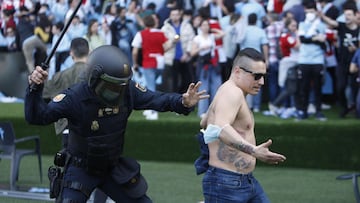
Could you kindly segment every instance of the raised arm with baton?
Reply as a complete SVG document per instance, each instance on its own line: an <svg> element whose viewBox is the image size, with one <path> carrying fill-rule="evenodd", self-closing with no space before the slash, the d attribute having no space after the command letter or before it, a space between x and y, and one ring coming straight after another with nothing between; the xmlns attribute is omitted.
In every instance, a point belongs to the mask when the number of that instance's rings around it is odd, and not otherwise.
<svg viewBox="0 0 360 203"><path fill-rule="evenodd" d="M56 50L65 34L67 31L73 19L76 15L82 3L82 1L80 0L79 1L74 11L66 23L59 37L54 46L51 50L50 54L47 57L43 63L42 61L41 67L43 70L47 70L49 67L49 63L53 55L55 54ZM30 86L30 90L31 92L37 89L40 84L41 83L32 83ZM29 81L30 83L30 78Z"/></svg>

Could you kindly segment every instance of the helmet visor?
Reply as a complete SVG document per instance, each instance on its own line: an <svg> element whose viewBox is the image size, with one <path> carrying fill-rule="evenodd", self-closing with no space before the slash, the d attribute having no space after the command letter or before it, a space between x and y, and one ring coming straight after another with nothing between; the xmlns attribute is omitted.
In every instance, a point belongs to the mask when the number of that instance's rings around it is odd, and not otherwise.
<svg viewBox="0 0 360 203"><path fill-rule="evenodd" d="M112 106L117 106L121 105L124 101L124 96L129 83L129 79L119 78L112 77L106 74L104 74L99 77L101 78L95 89L96 94L97 94L102 102L107 105Z"/></svg>

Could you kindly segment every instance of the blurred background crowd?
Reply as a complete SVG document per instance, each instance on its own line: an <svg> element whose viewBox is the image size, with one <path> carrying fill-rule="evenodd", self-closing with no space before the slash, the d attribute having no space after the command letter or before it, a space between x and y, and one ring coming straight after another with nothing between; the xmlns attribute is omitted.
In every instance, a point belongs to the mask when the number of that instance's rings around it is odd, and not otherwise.
<svg viewBox="0 0 360 203"><path fill-rule="evenodd" d="M360 26L360 0L201 0L82 0L82 5L61 41L49 65L50 80L53 75L70 67L74 63L70 55L70 44L73 39L81 37L88 41L90 50L106 44L117 46L127 54L134 70L134 79L151 90L171 91L184 93L189 83L196 81L202 81L201 88L207 90L212 97L200 102L197 109L197 116L202 117L206 111L217 89L230 75L233 59L239 50L250 47L258 50L265 55L268 75L265 79L266 84L258 95L247 97L249 107L254 112L262 112L267 115L303 120L312 116L321 121L326 121L326 116L321 111L335 105L339 107L338 117L344 118L352 114L360 118L359 70L360 64L359 34ZM1 0L1 13L0 52L23 52L29 73L43 62L55 44L79 0ZM151 121L159 118L156 111L144 111L144 116ZM250 71L251 67L240 67Z"/></svg>

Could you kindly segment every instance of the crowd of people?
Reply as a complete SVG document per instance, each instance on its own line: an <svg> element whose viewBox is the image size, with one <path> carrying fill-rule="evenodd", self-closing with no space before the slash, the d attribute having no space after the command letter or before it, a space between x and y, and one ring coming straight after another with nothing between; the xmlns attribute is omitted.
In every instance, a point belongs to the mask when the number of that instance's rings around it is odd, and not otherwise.
<svg viewBox="0 0 360 203"><path fill-rule="evenodd" d="M229 78L232 62L237 52L245 48L253 48L262 53L266 62L268 75L267 84L257 95L247 95L247 103L254 113L261 111L265 100L269 105L268 114L286 118L294 117L299 120L307 119L311 115L322 121L327 119L321 110L328 106L324 104L324 94L330 95L329 100L340 107L339 116L343 118L351 113L360 118L359 71L359 54L355 54L359 47L359 13L360 1L352 0L266 0L198 0L141 0L82 0L82 6L76 14L50 62L49 79L57 72L63 71L74 63L70 56L70 43L72 39L81 37L87 40L91 50L103 45L113 45L119 47L128 57L135 72L134 76L151 90L156 90L164 86L166 91L184 92L191 82L202 81L201 89L209 92L210 98L199 102L197 112L199 117L203 117L220 85ZM33 71L34 67L41 64L55 44L61 32L78 3L78 0L1 0L1 19L0 52L23 51L29 73ZM157 111L143 111L148 120L158 119Z"/></svg>
<svg viewBox="0 0 360 203"><path fill-rule="evenodd" d="M147 185L136 160L123 156L124 137L129 116L133 110L144 110L143 114L150 120L158 119L158 112L171 111L186 115L193 111L197 104L197 114L201 119L202 155L208 155L195 165L204 169L203 188L205 202L231 201L242 202L269 202L268 197L252 173L258 160L271 164L276 164L286 161L286 156L270 151L272 140L256 145L253 112L259 112L264 102L264 95L268 95L269 114L285 118L294 117L298 120L308 119L312 113L317 120L325 121L327 117L323 113L323 86L330 78L332 82L331 91L340 108L339 116L344 117L354 110L360 118L359 70L360 62L359 40L360 22L358 18L358 1L302 0L270 0L265 2L253 0L232 1L228 0L155 0L151 1L119 0L102 1L98 0L12 1L4 0L1 5L1 41L2 51L23 51L30 76L25 99L25 119L29 124L46 125L57 121L57 132L63 134L63 149L57 153L54 164L62 169L61 176L49 176L51 184L51 194L60 202L85 202L94 190L104 192L102 199L109 197L117 202L152 202L147 193ZM57 48L49 70L40 67L50 51ZM56 43L65 27L71 19L71 23L60 44ZM168 84L168 93L160 92L161 84ZM76 15L72 15L80 2L82 5ZM237 181L244 181L239 188ZM62 124L59 119L67 118ZM313 111L308 110L313 105Z"/></svg>

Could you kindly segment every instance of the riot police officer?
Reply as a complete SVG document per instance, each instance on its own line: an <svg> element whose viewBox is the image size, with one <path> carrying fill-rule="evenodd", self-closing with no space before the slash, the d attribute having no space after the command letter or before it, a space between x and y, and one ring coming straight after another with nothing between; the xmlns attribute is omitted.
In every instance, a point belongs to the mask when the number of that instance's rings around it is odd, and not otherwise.
<svg viewBox="0 0 360 203"><path fill-rule="evenodd" d="M89 81L76 84L53 98L48 104L43 101L41 96L43 83L48 75L47 71L38 66L29 77L29 87L26 94L25 103L25 119L31 124L46 125L56 121L60 118L67 118L69 122L69 143L63 155L62 165L64 166L64 171L58 184L59 191L54 192L58 202L86 202L94 188L98 187L116 202L152 202L146 194L147 188L146 182L140 171L140 166L136 160L122 156L124 141L124 136L128 118L133 110L139 110L152 109L160 112L171 111L187 115L193 110L198 101L210 97L205 91L197 91L202 83L190 84L185 94L152 92L131 80L132 71L126 56L118 47L106 45L93 50L87 60Z"/></svg>

